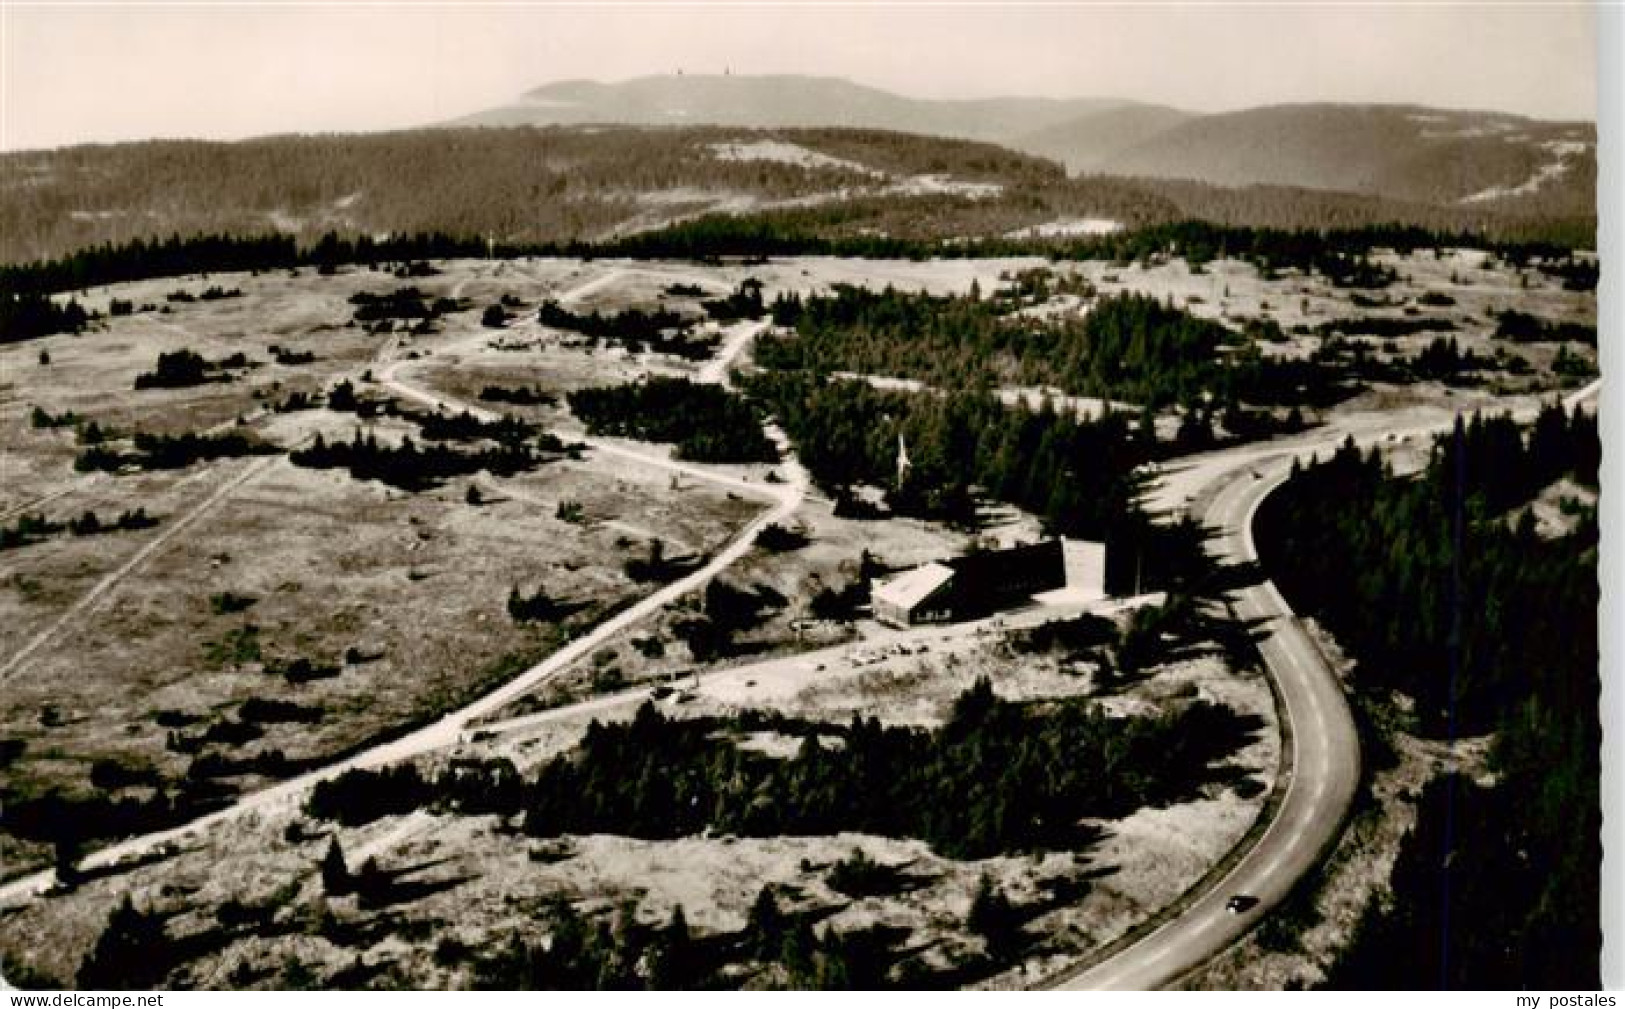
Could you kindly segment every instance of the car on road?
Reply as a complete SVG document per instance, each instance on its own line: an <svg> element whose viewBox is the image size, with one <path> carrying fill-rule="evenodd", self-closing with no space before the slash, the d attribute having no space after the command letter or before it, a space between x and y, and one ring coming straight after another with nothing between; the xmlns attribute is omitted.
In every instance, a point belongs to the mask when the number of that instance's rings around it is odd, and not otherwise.
<svg viewBox="0 0 1625 1009"><path fill-rule="evenodd" d="M1238 894L1230 897L1226 903L1226 911L1232 914L1239 914L1247 912L1259 904L1259 899L1255 896L1244 894Z"/></svg>

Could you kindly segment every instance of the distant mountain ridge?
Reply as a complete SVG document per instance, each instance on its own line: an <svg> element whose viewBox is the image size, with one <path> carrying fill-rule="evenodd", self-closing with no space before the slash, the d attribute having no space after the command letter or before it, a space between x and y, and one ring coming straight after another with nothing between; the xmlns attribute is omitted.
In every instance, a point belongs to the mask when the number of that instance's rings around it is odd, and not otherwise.
<svg viewBox="0 0 1625 1009"><path fill-rule="evenodd" d="M1302 104L1273 106L1189 118L1099 161L1093 170L1119 175L1193 179L1223 186L1270 184L1343 191L1440 204L1500 201L1529 203L1540 199L1572 212L1589 211L1595 202L1595 124L1546 122L1496 112L1467 112L1401 105Z"/></svg>
<svg viewBox="0 0 1625 1009"><path fill-rule="evenodd" d="M852 127L930 134L962 139L1001 141L1016 133L1037 131L1135 103L1109 99L996 98L959 100L916 99L836 78L789 75L743 76L719 75L672 75L637 78L614 84L577 80L554 82L526 92L515 103L448 122L448 126L569 125L600 124L659 126L715 125L745 127Z"/></svg>
<svg viewBox="0 0 1625 1009"><path fill-rule="evenodd" d="M1595 243L1596 129L1590 123L1547 123L1499 113L1446 111L1415 106L1288 105L1209 115L1113 99L924 101L829 78L683 77L606 84L572 80L535 89L514 104L441 127L381 133L267 137L234 142L152 141L0 154L0 262L26 262L104 243L182 235L286 233L313 242L329 231L357 235L441 232L517 243L605 242L708 217L751 217L753 227L830 239L935 242L1035 235L1076 235L1190 219L1250 227L1343 228L1401 223L1458 233L1549 240L1587 248Z"/></svg>
<svg viewBox="0 0 1625 1009"><path fill-rule="evenodd" d="M1592 214L1595 206L1596 130L1594 123L1540 121L1498 112L1444 110L1420 106L1323 103L1269 106L1209 115L1116 98L919 99L835 78L787 75L666 75L609 83L565 80L532 89L513 103L453 121L447 126L491 126L612 124L646 126L713 125L747 128L858 127L986 141L1058 161L1072 172L1182 179L1230 187L1270 185L1345 192L1447 206L1469 205L1527 213Z"/></svg>

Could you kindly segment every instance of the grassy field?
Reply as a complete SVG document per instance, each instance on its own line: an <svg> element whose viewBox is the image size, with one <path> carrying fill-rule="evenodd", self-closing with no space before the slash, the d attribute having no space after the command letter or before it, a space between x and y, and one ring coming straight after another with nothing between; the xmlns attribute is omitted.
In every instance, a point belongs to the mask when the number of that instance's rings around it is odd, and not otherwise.
<svg viewBox="0 0 1625 1009"><path fill-rule="evenodd" d="M802 259L717 267L538 260L442 263L433 275L404 278L373 271L206 277L119 285L81 299L105 312L115 297L138 307L85 333L0 348L0 515L39 513L54 521L144 508L156 526L80 537L65 532L0 552L0 654L8 663L0 712L8 798L94 794L93 768L117 765L131 777L111 792L139 799L201 781L248 792L274 778L273 750L291 765L311 764L431 718L510 676L610 612L655 589L627 569L657 544L667 559L711 556L760 511L753 496L659 466L669 448L630 443L647 464L589 451L508 478L477 474L414 493L266 455L146 473L77 473L75 426L34 427L34 407L123 433L245 431L281 449L366 428L388 442L416 432L408 421L317 409L275 413L269 405L352 378L360 395L382 397L381 370L434 393L533 420L568 439L582 436L563 394L653 374L696 374L695 362L599 346L534 323L537 305L569 296L574 312L671 307L698 313L697 298L664 294L671 284L698 284L714 297L755 276L772 295L853 282L937 292L991 289L1033 261L871 262ZM1280 751L1268 683L1211 657L1162 665L1128 687L1103 693L1089 667L1011 651L998 629L934 642L929 651L880 654L889 634L866 622L814 620L813 597L854 583L863 551L893 569L958 554L968 534L919 520L850 521L814 494L790 523L806 542L776 552L759 546L720 580L762 604L720 657L696 657L682 630L706 605L697 594L629 629L492 719L531 714L682 673L704 674L674 714L723 714L753 707L842 722L856 714L916 725L939 724L954 697L984 674L1010 700L1094 696L1112 713L1155 714L1200 696L1262 719L1267 729L1229 759L1243 781L1113 822L1088 850L961 862L936 856L922 842L852 834L810 838L692 837L666 843L587 835L549 852L489 817L405 817L354 829L306 823L292 806L225 824L167 859L90 879L73 894L33 901L0 917L7 976L70 980L121 895L162 913L187 952L171 980L193 986L369 985L462 986L472 977L457 944L477 949L541 933L538 910L559 895L606 919L628 898L654 923L680 905L698 934L738 929L762 885L779 884L794 906L845 928L887 925L904 931L923 965L941 969L981 949L963 918L984 873L1019 904L1043 908L1026 926L1034 945L983 984L1016 985L1122 933L1181 895L1250 829L1273 782ZM1595 324L1595 297L1466 253L1389 260L1401 279L1363 304L1318 276L1265 279L1240 263L1066 264L1102 291L1145 291L1213 319L1275 318L1289 337L1265 352L1306 356L1322 344L1315 328L1333 318L1447 319L1463 350L1517 352L1533 370L1462 389L1435 383L1373 387L1334 413L1435 410L1554 388L1555 345L1496 340L1494 314L1513 307L1550 321ZM330 835L414 881L411 898L380 909L322 896L315 868ZM560 717L465 745L455 757L503 755L528 768L575 745L592 719L628 716L632 703ZM407 285L466 305L437 319L433 332L373 332L352 323L355 293L384 294ZM829 868L857 848L915 878L897 893L851 900L828 886ZM231 380L175 389L134 389L160 355L185 349L213 362L244 354ZM560 622L517 624L506 610L512 589L543 592L577 611ZM8 876L49 861L49 845L0 834ZM556 398L540 405L479 402L487 385L536 388ZM1415 353L1436 333L1370 341L1377 355ZM481 326L481 311L506 296L515 319L501 330ZM716 473L761 484L776 466L716 466ZM214 286L242 294L213 300L168 300ZM278 364L271 346L315 356L309 363ZM774 754L787 740L765 732L747 745ZM1033 518L1006 511L1010 530L1034 530ZM264 907L246 926L231 901ZM1595 349L1571 344L1568 352L1594 363ZM1046 310L1088 311L1076 298Z"/></svg>
<svg viewBox="0 0 1625 1009"><path fill-rule="evenodd" d="M469 965L435 955L446 936L474 950L492 950L515 934L538 940L538 911L561 896L589 913L608 915L635 899L640 922L662 924L679 905L698 936L738 930L763 885L778 887L787 910L810 913L844 931L882 925L901 930L923 969L944 970L981 952L981 940L964 927L972 896L984 875L1036 915L1025 926L1033 945L983 984L1015 985L1119 934L1186 889L1249 828L1272 781L1280 744L1269 730L1229 760L1253 784L1217 787L1194 800L1164 809L1147 809L1108 825L1100 842L1085 850L962 861L941 857L920 842L856 834L778 838L692 837L665 843L602 835L567 837L560 843L530 841L491 817L395 817L354 829L304 822L294 810L229 825L166 861L89 882L72 895L34 904L5 920L8 956L60 977L82 957L119 894L169 915L168 935L215 937L175 975L186 983L279 986L308 974L317 983L337 984L358 961L379 972L370 983L458 987L470 982ZM747 667L706 677L683 713L699 716L755 705L839 721L856 712L929 725L941 721L953 696L981 675L993 677L999 695L1015 701L1093 692L1088 670L1061 669L1052 657L1014 656L998 638L977 638L873 666L814 669L791 660L759 673ZM1271 718L1270 690L1257 675L1237 676L1212 659L1179 662L1102 701L1115 708L1148 712L1198 696L1224 701L1241 712ZM368 856L411 882L410 894L382 909L322 895L315 868L330 835L339 839L353 864ZM562 718L490 744L528 768L576 744L591 719L627 717L629 706ZM909 883L893 892L854 898L831 888L829 872L855 850L903 872ZM218 908L228 900L270 908L264 924L221 930ZM771 751L771 732L749 744ZM23 935L51 937L50 943L16 942Z"/></svg>
<svg viewBox="0 0 1625 1009"><path fill-rule="evenodd" d="M649 590L626 577L621 565L657 538L678 554L713 552L755 512L755 505L701 485L673 495L666 472L622 461L562 460L510 480L478 475L412 494L337 472L296 468L277 455L196 464L181 470L88 476L73 471L74 429L31 427L34 406L58 417L70 411L113 432L197 432L220 424L289 448L318 433L342 439L357 418L323 409L274 414L257 408L294 390L318 393L339 377L365 374L387 353L421 353L480 332L475 309L441 319L438 333L403 340L346 325L352 292L396 289L402 282L385 274L212 278L243 295L113 319L99 332L5 349L4 422L0 426L7 510L64 522L91 508L105 518L139 507L158 521L152 528L90 536L58 535L0 553L0 645L10 660L0 732L20 752L7 769L7 796L21 800L55 790L83 796L96 761L116 761L138 779L119 794L148 799L153 784L185 788L197 757L213 754L247 769L203 776L231 790L255 788L276 769L254 764L275 752L299 767L433 716L516 672L555 647L564 629L551 623L517 624L505 610L510 590L544 590L577 610L566 623L579 628ZM138 392L133 380L162 353L186 348L212 361L240 351L251 360L269 359L271 345L314 352L316 361L292 368L266 363L229 382ZM537 300L584 275L568 264L548 264L525 271L450 263L440 275L412 280L430 295L494 299L517 289ZM250 698L296 705L296 720L255 721L242 707ZM124 286L113 295L141 304L202 281ZM5 837L8 873L36 864L44 848ZM366 425L387 440L414 433L410 424L385 418ZM525 382L557 391L569 386L533 361ZM580 506L587 521L559 518L564 502ZM49 365L25 359L42 348Z"/></svg>

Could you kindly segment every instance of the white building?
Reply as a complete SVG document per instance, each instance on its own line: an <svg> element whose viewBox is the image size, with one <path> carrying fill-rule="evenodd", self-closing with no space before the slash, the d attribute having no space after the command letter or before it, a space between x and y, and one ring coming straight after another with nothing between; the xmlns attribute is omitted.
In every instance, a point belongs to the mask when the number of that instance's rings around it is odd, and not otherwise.
<svg viewBox="0 0 1625 1009"><path fill-rule="evenodd" d="M871 597L874 616L881 622L901 627L925 623L941 623L951 619L953 612L953 582L956 572L947 565L933 562L910 570L892 579L874 586Z"/></svg>

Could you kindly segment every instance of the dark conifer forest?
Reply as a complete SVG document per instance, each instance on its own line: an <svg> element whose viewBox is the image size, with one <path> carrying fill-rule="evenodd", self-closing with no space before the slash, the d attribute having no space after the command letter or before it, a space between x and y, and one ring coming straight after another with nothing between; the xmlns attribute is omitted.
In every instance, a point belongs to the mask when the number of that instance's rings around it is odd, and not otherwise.
<svg viewBox="0 0 1625 1009"><path fill-rule="evenodd" d="M1380 705L1395 691L1414 700L1413 731L1444 740L1491 734L1490 781L1459 774L1435 779L1420 796L1418 825L1404 844L1394 873L1392 909L1370 909L1330 983L1360 987L1587 988L1598 984L1600 857L1597 580L1598 528L1595 507L1575 503L1567 530L1540 532L1526 502L1561 477L1596 488L1600 449L1594 416L1551 406L1526 430L1505 416L1475 417L1438 441L1430 466L1416 476L1396 476L1375 456L1348 445L1327 461L1305 468L1264 504L1257 526L1264 563L1296 609L1320 618L1358 662L1352 685L1357 694Z"/></svg>
<svg viewBox="0 0 1625 1009"><path fill-rule="evenodd" d="M521 441L463 450L444 444L418 445L409 438L396 445L380 443L375 436L357 430L350 441L328 442L319 435L310 446L290 452L289 459L297 466L319 469L345 469L357 480L374 479L405 490L418 491L438 485L450 477L468 475L485 470L502 477L535 469L550 459L549 453L564 448L555 440L548 441L539 448Z"/></svg>
<svg viewBox="0 0 1625 1009"><path fill-rule="evenodd" d="M946 857L969 858L1076 847L1090 839L1082 819L1119 817L1141 807L1185 800L1210 783L1231 781L1235 775L1212 765L1250 740L1260 724L1225 707L1197 699L1154 716L1117 718L1088 701L1056 701L1030 706L1001 701L985 679L958 697L946 723L935 729L889 726L855 717L849 725L810 723L762 712L744 712L731 724L710 718L669 719L648 703L627 723L592 724L578 748L543 765L529 781L520 781L506 762L456 767L431 780L410 768L350 772L315 788L307 808L314 815L352 825L434 804L466 814L523 813L523 832L536 837L607 832L654 839L689 836L705 830L749 836L820 835L850 831L925 840ZM801 738L796 757L781 760L746 751L726 737L726 731L775 730Z"/></svg>
<svg viewBox="0 0 1625 1009"><path fill-rule="evenodd" d="M1140 294L1099 297L1083 316L1043 320L1013 316L1002 299L880 291L843 286L827 297L781 297L772 306L775 322L795 328L793 336L761 338L755 357L765 367L828 374L839 372L912 378L942 388L1012 385L1055 388L1072 395L1109 398L1153 410L1175 405L1195 408L1212 401L1231 409L1244 401L1257 405L1325 403L1351 391L1338 388L1343 372L1332 362L1286 362L1257 353L1249 336Z"/></svg>
<svg viewBox="0 0 1625 1009"><path fill-rule="evenodd" d="M684 378L653 377L621 386L581 389L568 393L569 406L594 434L614 435L676 444L678 458L699 462L734 463L778 461L778 451L762 431L761 420L750 404L737 394L715 385L696 383Z"/></svg>
<svg viewBox="0 0 1625 1009"><path fill-rule="evenodd" d="M333 229L353 236L437 231L518 245L602 241L643 211L635 197L642 192L683 191L690 197L671 206L673 216L703 211L718 197L745 195L764 204L847 192L847 198L764 212L773 233L849 239L871 234L910 241L995 237L1064 215L1117 220L1130 229L1188 219L1224 226L1253 225L1322 231L1396 222L1487 239L1544 238L1570 244L1594 242L1595 219L1554 208L1509 212L1482 206L1451 206L1277 186L1220 187L1183 181L1068 175L1060 163L983 143L862 129L609 128L523 127L262 138L233 143L158 141L0 154L0 262L19 263L110 243L215 234L241 237L271 233L274 219L306 243ZM836 163L807 164L720 159L712 145L753 140L789 142L899 178L929 173L999 188L989 196L896 194L870 172Z"/></svg>
<svg viewBox="0 0 1625 1009"><path fill-rule="evenodd" d="M203 273L314 267L327 273L349 264L368 266L443 258L538 255L600 256L711 261L724 256L825 255L913 259L1039 255L1056 259L1142 261L1179 256L1196 266L1227 255L1252 263L1267 274L1286 269L1315 271L1346 287L1382 287L1393 277L1369 263L1369 252L1381 248L1402 252L1449 247L1481 247L1517 265L1532 264L1577 291L1596 288L1597 264L1572 254L1585 244L1569 236L1496 235L1458 229L1388 224L1329 230L1221 224L1192 220L1155 223L1109 235L1063 239L901 237L866 227L848 235L830 231L824 216L851 216L850 206L830 209L733 215L708 215L628 237L594 241L550 236L488 244L482 235L428 230L382 238L329 231L303 243L288 235L213 233L145 237L74 248L54 256L0 267L0 343L81 329L91 318L75 301L55 302L45 295L134 280ZM613 320L575 315L555 306L541 321L583 331L609 326L611 339L622 335ZM662 321L626 318L621 325ZM640 334L658 327L638 325Z"/></svg>

